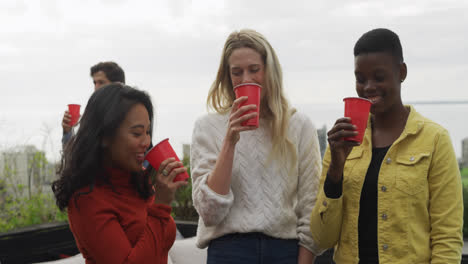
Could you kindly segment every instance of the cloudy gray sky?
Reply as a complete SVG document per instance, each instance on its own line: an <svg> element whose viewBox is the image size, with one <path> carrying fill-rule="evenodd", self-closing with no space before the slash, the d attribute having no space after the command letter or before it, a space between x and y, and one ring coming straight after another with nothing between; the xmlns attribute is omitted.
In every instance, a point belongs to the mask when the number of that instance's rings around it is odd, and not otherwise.
<svg viewBox="0 0 468 264"><path fill-rule="evenodd" d="M118 62L125 70L128 83L150 92L157 109L157 121L155 141L169 136L178 149L181 143L190 142L194 119L205 112L204 104L209 87L215 76L224 42L231 31L243 28L253 28L265 35L277 52L284 71L284 80L288 96L292 103L307 112L316 126L329 125L341 114L341 98L355 95L354 86L352 49L355 42L364 32L377 27L388 27L400 35L409 72L403 87L403 97L406 102L440 100L468 100L468 34L468 0L363 1L266 1L238 0L234 1L206 0L128 1L124 0L74 1L43 0L39 1L1 0L0 5L0 78L2 83L0 98L0 148L21 144L33 144L46 150L51 158L57 158L60 149L61 119L67 103L79 103L85 106L93 88L89 74L90 66L100 61L112 60ZM460 156L460 140L468 136L466 120L468 105L435 107L421 106L422 112L448 128L453 139L456 152Z"/></svg>

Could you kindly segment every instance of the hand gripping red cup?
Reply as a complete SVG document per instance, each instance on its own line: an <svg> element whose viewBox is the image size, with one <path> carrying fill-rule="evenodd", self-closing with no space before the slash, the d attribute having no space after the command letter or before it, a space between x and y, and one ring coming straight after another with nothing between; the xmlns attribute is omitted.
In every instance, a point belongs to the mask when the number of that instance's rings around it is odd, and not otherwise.
<svg viewBox="0 0 468 264"><path fill-rule="evenodd" d="M71 119L69 124L70 126L74 126L78 121L80 117L80 105L78 104L68 104L69 114L71 115Z"/></svg>
<svg viewBox="0 0 468 264"><path fill-rule="evenodd" d="M372 103L371 101L363 98L353 97L348 97L343 99L345 105L344 116L351 118L351 123L357 127L358 135L351 137L344 138L344 140L350 141L354 141L362 143L363 137L367 126L368 116L369 118L369 113Z"/></svg>
<svg viewBox="0 0 468 264"><path fill-rule="evenodd" d="M258 128L259 124L260 97L262 87L255 83L244 83L234 87L234 91L237 99L243 96L247 96L249 98L238 107L246 105L254 104L258 107L254 110L250 110L244 113L243 115L250 113L257 112L257 116L241 123L242 126L254 126Z"/></svg>
<svg viewBox="0 0 468 264"><path fill-rule="evenodd" d="M172 157L176 159L178 161L180 161L171 145L170 146L169 140L170 139L166 138L153 147L146 155L145 158L151 165L151 166L157 170L159 169L161 163L165 160ZM183 181L189 178L188 172L184 172L179 174L174 178L173 182L182 181Z"/></svg>

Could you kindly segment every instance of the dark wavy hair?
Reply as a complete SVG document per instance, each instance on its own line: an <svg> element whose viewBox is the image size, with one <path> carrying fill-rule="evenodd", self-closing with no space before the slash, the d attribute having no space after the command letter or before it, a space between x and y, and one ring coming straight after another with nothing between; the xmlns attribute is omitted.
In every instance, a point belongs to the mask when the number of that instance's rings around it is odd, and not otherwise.
<svg viewBox="0 0 468 264"><path fill-rule="evenodd" d="M76 191L84 187L89 186L90 188L88 193L92 191L97 180L100 180L111 185L108 175L104 172L103 161L104 150L102 146L102 142L103 138L113 138L127 114L133 106L140 103L144 105L147 111L151 122L150 129L150 135L152 138L153 112L153 107L150 97L147 93L128 86L121 83L112 83L101 88L94 92L88 101L86 108L81 118L78 132L66 145L63 151L60 168L58 169L59 179L53 182L52 189L56 198L56 205L63 211L68 205L71 198ZM149 182L149 175L155 172L150 166L145 172L132 173L132 177L131 182L142 198L146 199L153 194L152 186ZM85 192L77 194L76 198Z"/></svg>
<svg viewBox="0 0 468 264"><path fill-rule="evenodd" d="M111 61L106 61L108 62L100 62L90 68L90 73L91 77L96 73L100 71L104 72L108 80L112 82L118 82L125 83L125 74L122 68L116 63Z"/></svg>

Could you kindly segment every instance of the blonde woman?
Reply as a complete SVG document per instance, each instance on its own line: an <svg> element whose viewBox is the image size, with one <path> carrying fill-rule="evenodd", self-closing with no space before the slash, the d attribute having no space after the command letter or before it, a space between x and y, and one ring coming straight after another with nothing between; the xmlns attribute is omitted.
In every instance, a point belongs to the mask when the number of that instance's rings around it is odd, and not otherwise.
<svg viewBox="0 0 468 264"><path fill-rule="evenodd" d="M311 212L315 203L321 169L321 160L316 130L308 118L292 109L285 97L282 84L282 71L277 57L273 49L264 36L253 30L243 30L231 33L225 44L216 79L209 92L207 105L216 111L198 119L193 132L191 158L194 204L200 216L197 235L199 248L208 247L208 263L313 263L315 255L321 253L311 237L308 225ZM256 83L262 86L261 95L259 127L240 126L242 122L256 116L256 113L242 114L250 110L255 109L255 105L238 106L248 98L244 97L236 98L232 87L243 83Z"/></svg>

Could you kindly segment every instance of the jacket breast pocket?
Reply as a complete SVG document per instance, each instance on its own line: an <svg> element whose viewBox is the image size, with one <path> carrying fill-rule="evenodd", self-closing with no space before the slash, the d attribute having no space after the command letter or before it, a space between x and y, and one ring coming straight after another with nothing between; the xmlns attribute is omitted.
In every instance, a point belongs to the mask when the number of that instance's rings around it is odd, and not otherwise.
<svg viewBox="0 0 468 264"><path fill-rule="evenodd" d="M430 162L430 152L423 152L421 153L407 154L399 155L396 160L398 168L397 167L396 184L396 188L400 190L409 195L413 195L417 194L427 188L427 176L429 168Z"/></svg>
<svg viewBox="0 0 468 264"><path fill-rule="evenodd" d="M348 156L345 163L344 172L344 181L347 182L351 180L354 182L360 180L359 172L356 171L355 167L362 157L364 151L360 148L354 148L350 154Z"/></svg>

